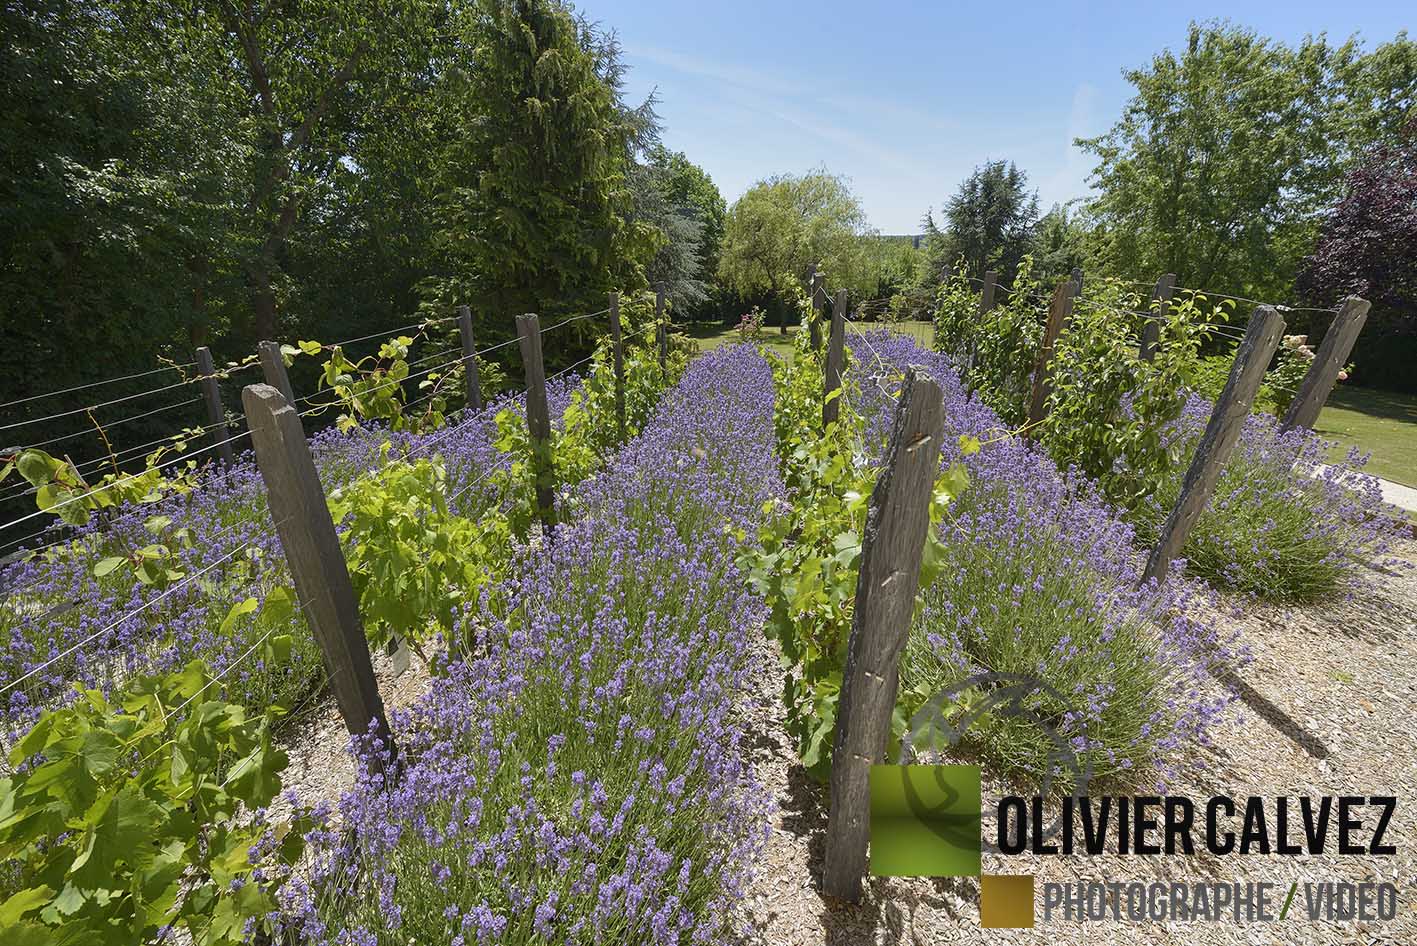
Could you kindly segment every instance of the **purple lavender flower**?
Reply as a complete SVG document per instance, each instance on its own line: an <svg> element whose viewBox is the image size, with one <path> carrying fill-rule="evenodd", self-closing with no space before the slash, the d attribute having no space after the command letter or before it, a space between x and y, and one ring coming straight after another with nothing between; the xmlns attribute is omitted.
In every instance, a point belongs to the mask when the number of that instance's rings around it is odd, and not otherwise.
<svg viewBox="0 0 1417 946"><path fill-rule="evenodd" d="M700 358L666 397L640 437L625 446L603 472L574 489L567 508L577 513L537 545L519 549L502 587L465 611L460 633L479 642L479 651L453 663L408 716L396 722L407 768L391 788L366 765L357 787L342 802L343 821L355 831L350 844L327 852L321 877L288 904L314 942L340 943L358 931L377 930L377 943L463 940L467 943L567 942L591 928L606 931L605 941L668 943L729 940L731 906L741 895L759 847L768 802L739 747L745 735L736 704L748 682L747 648L764 610L737 570L738 529L751 529L765 501L781 491L773 452L772 383L766 363L752 349L734 349ZM369 878L359 890L348 890L344 880L350 867Z"/></svg>

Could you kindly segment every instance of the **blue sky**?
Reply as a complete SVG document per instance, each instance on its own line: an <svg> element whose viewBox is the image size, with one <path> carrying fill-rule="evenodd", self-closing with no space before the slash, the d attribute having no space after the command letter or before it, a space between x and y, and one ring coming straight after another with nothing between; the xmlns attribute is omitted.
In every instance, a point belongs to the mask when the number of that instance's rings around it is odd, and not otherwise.
<svg viewBox="0 0 1417 946"><path fill-rule="evenodd" d="M1116 3L813 3L729 0L692 4L644 0L583 0L577 9L620 36L630 68L626 93L635 102L657 88L666 144L707 169L730 203L755 181L772 174L824 167L849 178L873 225L885 233L915 233L924 210L939 207L974 166L988 159L1009 158L1027 172L1044 206L1086 195L1090 159L1071 145L1073 137L1101 134L1119 116L1130 91L1120 72L1143 64L1164 47L1181 48L1189 20L1222 17L1289 43L1321 31L1338 40L1359 32L1369 48L1411 26L1417 6L1410 2Z"/></svg>

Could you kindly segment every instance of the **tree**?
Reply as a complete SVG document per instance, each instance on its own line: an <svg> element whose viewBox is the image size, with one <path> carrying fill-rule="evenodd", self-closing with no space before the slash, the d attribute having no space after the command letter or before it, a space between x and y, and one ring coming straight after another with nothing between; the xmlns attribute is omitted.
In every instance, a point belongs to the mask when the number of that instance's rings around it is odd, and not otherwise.
<svg viewBox="0 0 1417 946"><path fill-rule="evenodd" d="M260 337L276 338L285 280L284 261L289 242L349 155L350 140L364 111L384 96L396 94L405 79L426 71L437 5L427 0L399 0L376 11L355 0L316 0L295 6L272 1L237 4L229 0L195 3L178 0L136 0L119 5L119 19L131 54L152 72L178 77L229 137L225 159L233 163L238 187L219 196L230 201L238 223L228 238L248 290L253 332Z"/></svg>
<svg viewBox="0 0 1417 946"><path fill-rule="evenodd" d="M670 298L680 307L691 309L701 306L709 297L707 282L715 272L724 223L725 203L717 188L705 172L680 153L669 151L658 143L646 149L644 163L635 165L631 174L631 184L634 195L634 218L655 230L657 248L645 267L645 275L651 285L663 283Z"/></svg>
<svg viewBox="0 0 1417 946"><path fill-rule="evenodd" d="M702 226L701 249L703 269L701 278L707 278L716 272L725 225L726 203L716 184L703 169L689 160L684 153L669 151L661 145L654 145L647 150L646 163L662 170L664 194L672 206L691 210Z"/></svg>
<svg viewBox="0 0 1417 946"><path fill-rule="evenodd" d="M467 62L449 93L456 118L443 160L436 236L444 271L424 284L425 303L443 310L462 302L506 328L520 311L551 315L602 308L609 290L633 290L644 286L643 262L654 249L652 229L632 221L633 199L628 179L633 155L648 127L641 114L622 108L618 96L618 54L614 44L556 0L478 0L457 26L462 33Z"/></svg>
<svg viewBox="0 0 1417 946"><path fill-rule="evenodd" d="M816 264L832 288L847 288L859 296L870 290L861 240L866 231L865 214L844 179L820 170L803 176L781 175L756 183L730 208L724 232L719 268L720 279L741 297L766 293L780 302L787 301L789 287L804 285L808 268Z"/></svg>
<svg viewBox="0 0 1417 946"><path fill-rule="evenodd" d="M963 258L969 275L978 277L991 268L999 271L1002 279L1010 280L1023 256L1028 252L1033 228L1038 218L1038 199L1027 188L1027 175L1009 161L989 161L974 170L946 204L946 227L942 232L927 212L926 223L933 272L941 272L944 266Z"/></svg>
<svg viewBox="0 0 1417 946"><path fill-rule="evenodd" d="M1417 355L1417 118L1413 118L1400 142L1376 146L1347 179L1345 196L1326 214L1317 247L1304 261L1298 280L1299 295L1314 305L1333 306L1347 295L1359 295L1373 303L1371 314L1352 356L1357 368L1356 381L1361 384L1413 391L1412 361ZM1327 317L1309 320L1308 330L1317 334L1329 328Z"/></svg>
<svg viewBox="0 0 1417 946"><path fill-rule="evenodd" d="M94 5L57 0L38 0L0 10L0 91L7 106L0 112L0 356L0 401L152 366L175 344L202 340L202 326L193 318L215 278L197 261L210 259L228 225L228 208L221 195L232 179L221 134L199 99L185 93L185 79L159 75L135 61L119 23ZM22 408L40 415L61 410L52 401ZM63 420L46 433L65 433Z"/></svg>
<svg viewBox="0 0 1417 946"><path fill-rule="evenodd" d="M1148 67L1124 73L1137 90L1120 120L1106 135L1076 142L1099 159L1091 180L1101 193L1091 208L1101 228L1108 268L1134 277L1174 271L1182 284L1264 298L1287 294L1298 262L1314 243L1320 210L1336 199L1343 175L1367 144L1396 132L1417 88L1417 47L1403 35L1365 56L1355 39L1334 47L1320 34L1291 47L1224 24L1192 24L1183 53L1161 52Z"/></svg>
<svg viewBox="0 0 1417 946"><path fill-rule="evenodd" d="M1046 285L1052 284L1078 267L1087 267L1088 232L1075 213L1069 213L1070 204L1055 204L1038 222L1034 230L1031 252L1034 258L1034 274Z"/></svg>
<svg viewBox="0 0 1417 946"><path fill-rule="evenodd" d="M1348 176L1345 195L1324 219L1321 236L1314 252L1305 259L1298 282L1301 296L1323 305L1333 305L1349 294L1362 296L1374 304L1375 310L1417 316L1417 118L1413 118L1400 142L1375 147L1359 167Z"/></svg>

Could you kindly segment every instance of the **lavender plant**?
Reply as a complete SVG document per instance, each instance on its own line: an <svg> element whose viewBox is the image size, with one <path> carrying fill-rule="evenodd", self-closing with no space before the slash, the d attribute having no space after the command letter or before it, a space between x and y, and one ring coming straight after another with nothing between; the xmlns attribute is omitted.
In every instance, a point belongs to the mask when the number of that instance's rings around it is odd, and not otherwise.
<svg viewBox="0 0 1417 946"><path fill-rule="evenodd" d="M1391 538L1407 529L1403 520L1383 502L1377 480L1361 471L1368 458L1354 448L1342 461L1331 461L1328 451L1333 445L1310 430L1298 428L1282 433L1273 416L1256 414L1247 418L1236 449L1222 471L1214 496L1199 517L1182 551L1191 572L1234 589L1277 600L1311 601L1352 589L1366 564L1384 560ZM1142 540L1153 542L1179 494L1186 466L1175 466L1134 514ZM1191 457L1214 408L1203 396L1190 395L1179 418L1165 429L1164 436L1181 457Z"/></svg>
<svg viewBox="0 0 1417 946"><path fill-rule="evenodd" d="M747 590L734 559L766 500L779 492L773 455L771 375L759 355L739 347L695 361L646 427L601 473L575 488L579 518L559 524L543 543L522 548L501 589L466 610L462 620L481 629L482 652L455 663L410 715L396 719L406 766L400 784L389 787L369 764L342 808L354 840L328 846L312 882L289 901L292 928L314 943L725 942L733 931L730 916L763 838L764 799L738 746L745 735L735 706L747 681L746 649L763 611ZM365 744L366 764L381 749Z"/></svg>
<svg viewBox="0 0 1417 946"><path fill-rule="evenodd" d="M863 411L877 427L888 425L894 379L908 363L924 368L941 386L947 407L944 464L963 462L970 481L938 528L947 566L928 588L901 665L902 703L918 705L939 691L982 671L1023 674L1046 683L1068 703L1063 706L1041 692L1030 696L1032 710L1052 723L1097 775L1166 770L1182 763L1188 745L1203 740L1225 705L1205 684L1204 670L1209 661L1243 659L1234 643L1186 615L1188 599L1199 591L1178 579L1137 589L1133 532L1085 477L1063 470L1010 432L996 413L967 394L947 357L919 349L909 338L873 332L854 344ZM994 772L1036 779L1051 771L1052 740L1032 725L988 714L968 733L968 743ZM962 436L981 443L979 452L966 456L957 444Z"/></svg>
<svg viewBox="0 0 1417 946"><path fill-rule="evenodd" d="M194 473L183 470L187 488L162 494L156 501L108 508L102 517L50 533L47 544L0 570L0 585L8 590L0 614L0 630L9 644L0 653L0 738L9 743L36 719L43 708L72 698L74 684L116 696L124 680L133 674L171 671L199 658L222 682L225 699L257 711L271 705L297 706L319 688L324 674L317 648L297 609L289 617L292 646L289 659L273 663L257 652L261 631L248 601L263 603L272 592L290 593L291 583L267 507L263 483L249 451L228 468L209 465ZM504 492L485 472L501 461L494 443L495 415L505 408L520 409L516 396L506 395L444 430L391 431L379 425L321 431L311 438L312 451L325 488L339 491L387 463L386 457L438 458L448 472L445 487L451 512L473 519L504 501ZM166 545L161 567L183 576L181 580L145 581L138 567L109 568L103 564L151 546L157 538ZM579 381L570 375L548 383L548 403L558 423ZM162 536L155 536L148 527L155 519L164 522Z"/></svg>

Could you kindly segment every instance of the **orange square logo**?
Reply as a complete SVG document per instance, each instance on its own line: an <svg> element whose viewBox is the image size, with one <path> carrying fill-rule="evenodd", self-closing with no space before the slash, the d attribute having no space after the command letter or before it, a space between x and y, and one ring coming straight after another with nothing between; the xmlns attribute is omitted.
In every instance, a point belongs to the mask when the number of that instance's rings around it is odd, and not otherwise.
<svg viewBox="0 0 1417 946"><path fill-rule="evenodd" d="M993 875L983 874L981 880L980 912L982 928L1026 929L1034 927L1034 875Z"/></svg>

